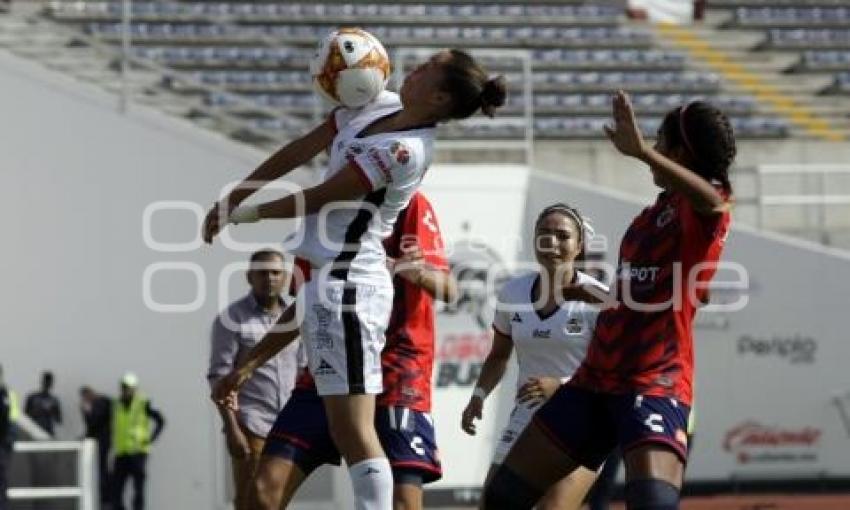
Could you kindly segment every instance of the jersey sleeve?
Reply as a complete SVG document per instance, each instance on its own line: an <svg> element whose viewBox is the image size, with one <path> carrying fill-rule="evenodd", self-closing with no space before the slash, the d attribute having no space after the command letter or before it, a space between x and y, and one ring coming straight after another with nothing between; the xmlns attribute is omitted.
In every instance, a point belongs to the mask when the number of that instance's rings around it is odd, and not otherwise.
<svg viewBox="0 0 850 510"><path fill-rule="evenodd" d="M509 293L507 289L508 284L505 284L500 291L497 301L493 321L493 328L500 333L508 337L512 337L511 322L511 314L509 308L509 304L508 295Z"/></svg>
<svg viewBox="0 0 850 510"><path fill-rule="evenodd" d="M422 172L419 167L422 160L422 145L413 140L384 139L366 147L358 154L353 154L349 159L370 191L381 189L393 184L399 187L405 187L421 179Z"/></svg>
<svg viewBox="0 0 850 510"><path fill-rule="evenodd" d="M333 120L335 129L337 133L358 114L358 110L350 109L343 106L340 106L333 109L329 115L329 119Z"/></svg>
<svg viewBox="0 0 850 510"><path fill-rule="evenodd" d="M412 197L405 219L401 242L403 247L409 243L417 245L423 252L425 262L433 268L445 271L449 271L449 265L445 255L444 243L436 216L430 203L420 192Z"/></svg>
<svg viewBox="0 0 850 510"><path fill-rule="evenodd" d="M687 239L705 245L711 244L721 237L725 237L727 229L725 227L729 223L728 219L730 214L728 211L718 214L700 214L693 207L689 200L681 196L679 208L683 232Z"/></svg>

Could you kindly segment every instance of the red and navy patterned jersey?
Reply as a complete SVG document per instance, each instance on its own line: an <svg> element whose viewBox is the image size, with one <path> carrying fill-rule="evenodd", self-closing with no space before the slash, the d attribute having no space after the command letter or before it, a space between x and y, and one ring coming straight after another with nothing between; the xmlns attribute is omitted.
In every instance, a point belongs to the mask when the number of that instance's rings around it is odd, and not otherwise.
<svg viewBox="0 0 850 510"><path fill-rule="evenodd" d="M672 397L690 406L692 397L693 357L693 320L697 306L706 299L706 286L713 276L729 230L730 214L699 215L682 194L665 192L659 195L655 204L645 209L635 218L625 234L621 244L616 285L617 305L600 313L594 335L583 363L570 383L592 390L613 393L639 392L648 395Z"/></svg>
<svg viewBox="0 0 850 510"><path fill-rule="evenodd" d="M421 288L397 275L393 280L394 288L394 300L392 312L386 335L386 345L382 353L384 392L378 396L377 404L383 406L400 406L421 412L431 412L431 384L435 350L435 326L433 298ZM421 193L416 193L412 198L408 207L400 214L392 234L383 244L389 258L400 258L407 247L417 246L422 250L425 263L432 268L445 271L449 270L439 225L430 203Z"/></svg>
<svg viewBox="0 0 850 510"><path fill-rule="evenodd" d="M417 286L396 275L393 280L394 288L394 300L392 312L386 334L386 344L382 353L383 385L385 391L376 399L379 406L399 406L426 413L431 411L431 383L435 351L435 329L433 299L429 294ZM400 213L393 232L383 243L388 257L397 258L401 256L403 248L415 245L423 252L425 263L435 269L450 271L445 255L443 241L437 220L430 202L418 191L412 198L407 208ZM314 382L306 367L299 374L295 384L297 389L315 389Z"/></svg>

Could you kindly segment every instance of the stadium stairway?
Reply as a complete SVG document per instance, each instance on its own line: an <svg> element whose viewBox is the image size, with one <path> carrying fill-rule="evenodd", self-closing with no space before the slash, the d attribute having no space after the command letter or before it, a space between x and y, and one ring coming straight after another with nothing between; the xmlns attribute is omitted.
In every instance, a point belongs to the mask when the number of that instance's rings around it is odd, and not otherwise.
<svg viewBox="0 0 850 510"><path fill-rule="evenodd" d="M729 13L709 11L710 14L702 25L688 26L661 24L656 27L657 43L660 47L685 51L691 56L691 65L715 72L722 76L729 90L749 94L756 98L760 106L760 113L773 113L787 119L792 127L792 136L809 137L831 141L841 141L850 139L850 118L840 115L850 107L846 98L824 96L817 94L831 83L829 77L804 76L784 73L798 60L797 54L763 51L752 51L765 39L762 31L719 29L731 18Z"/></svg>

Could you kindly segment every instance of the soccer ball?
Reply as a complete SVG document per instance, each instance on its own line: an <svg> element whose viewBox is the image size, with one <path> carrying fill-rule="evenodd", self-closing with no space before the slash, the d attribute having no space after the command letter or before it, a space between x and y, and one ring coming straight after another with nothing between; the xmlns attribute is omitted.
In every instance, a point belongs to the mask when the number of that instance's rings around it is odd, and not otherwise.
<svg viewBox="0 0 850 510"><path fill-rule="evenodd" d="M379 40L366 31L356 28L342 28L331 33L321 41L310 65L310 70L316 90L332 103L354 108L360 107L375 99L385 89L390 73L390 62L387 52Z"/></svg>

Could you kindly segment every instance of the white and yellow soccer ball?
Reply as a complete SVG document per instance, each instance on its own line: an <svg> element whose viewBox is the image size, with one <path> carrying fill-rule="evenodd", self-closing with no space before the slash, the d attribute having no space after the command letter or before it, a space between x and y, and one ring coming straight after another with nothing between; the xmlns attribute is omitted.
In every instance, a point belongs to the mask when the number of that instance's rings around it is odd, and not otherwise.
<svg viewBox="0 0 850 510"><path fill-rule="evenodd" d="M390 73L390 62L387 52L379 40L368 32L358 28L342 28L332 32L321 41L310 65L310 70L316 90L332 103L352 108L358 108L372 101L385 89Z"/></svg>

